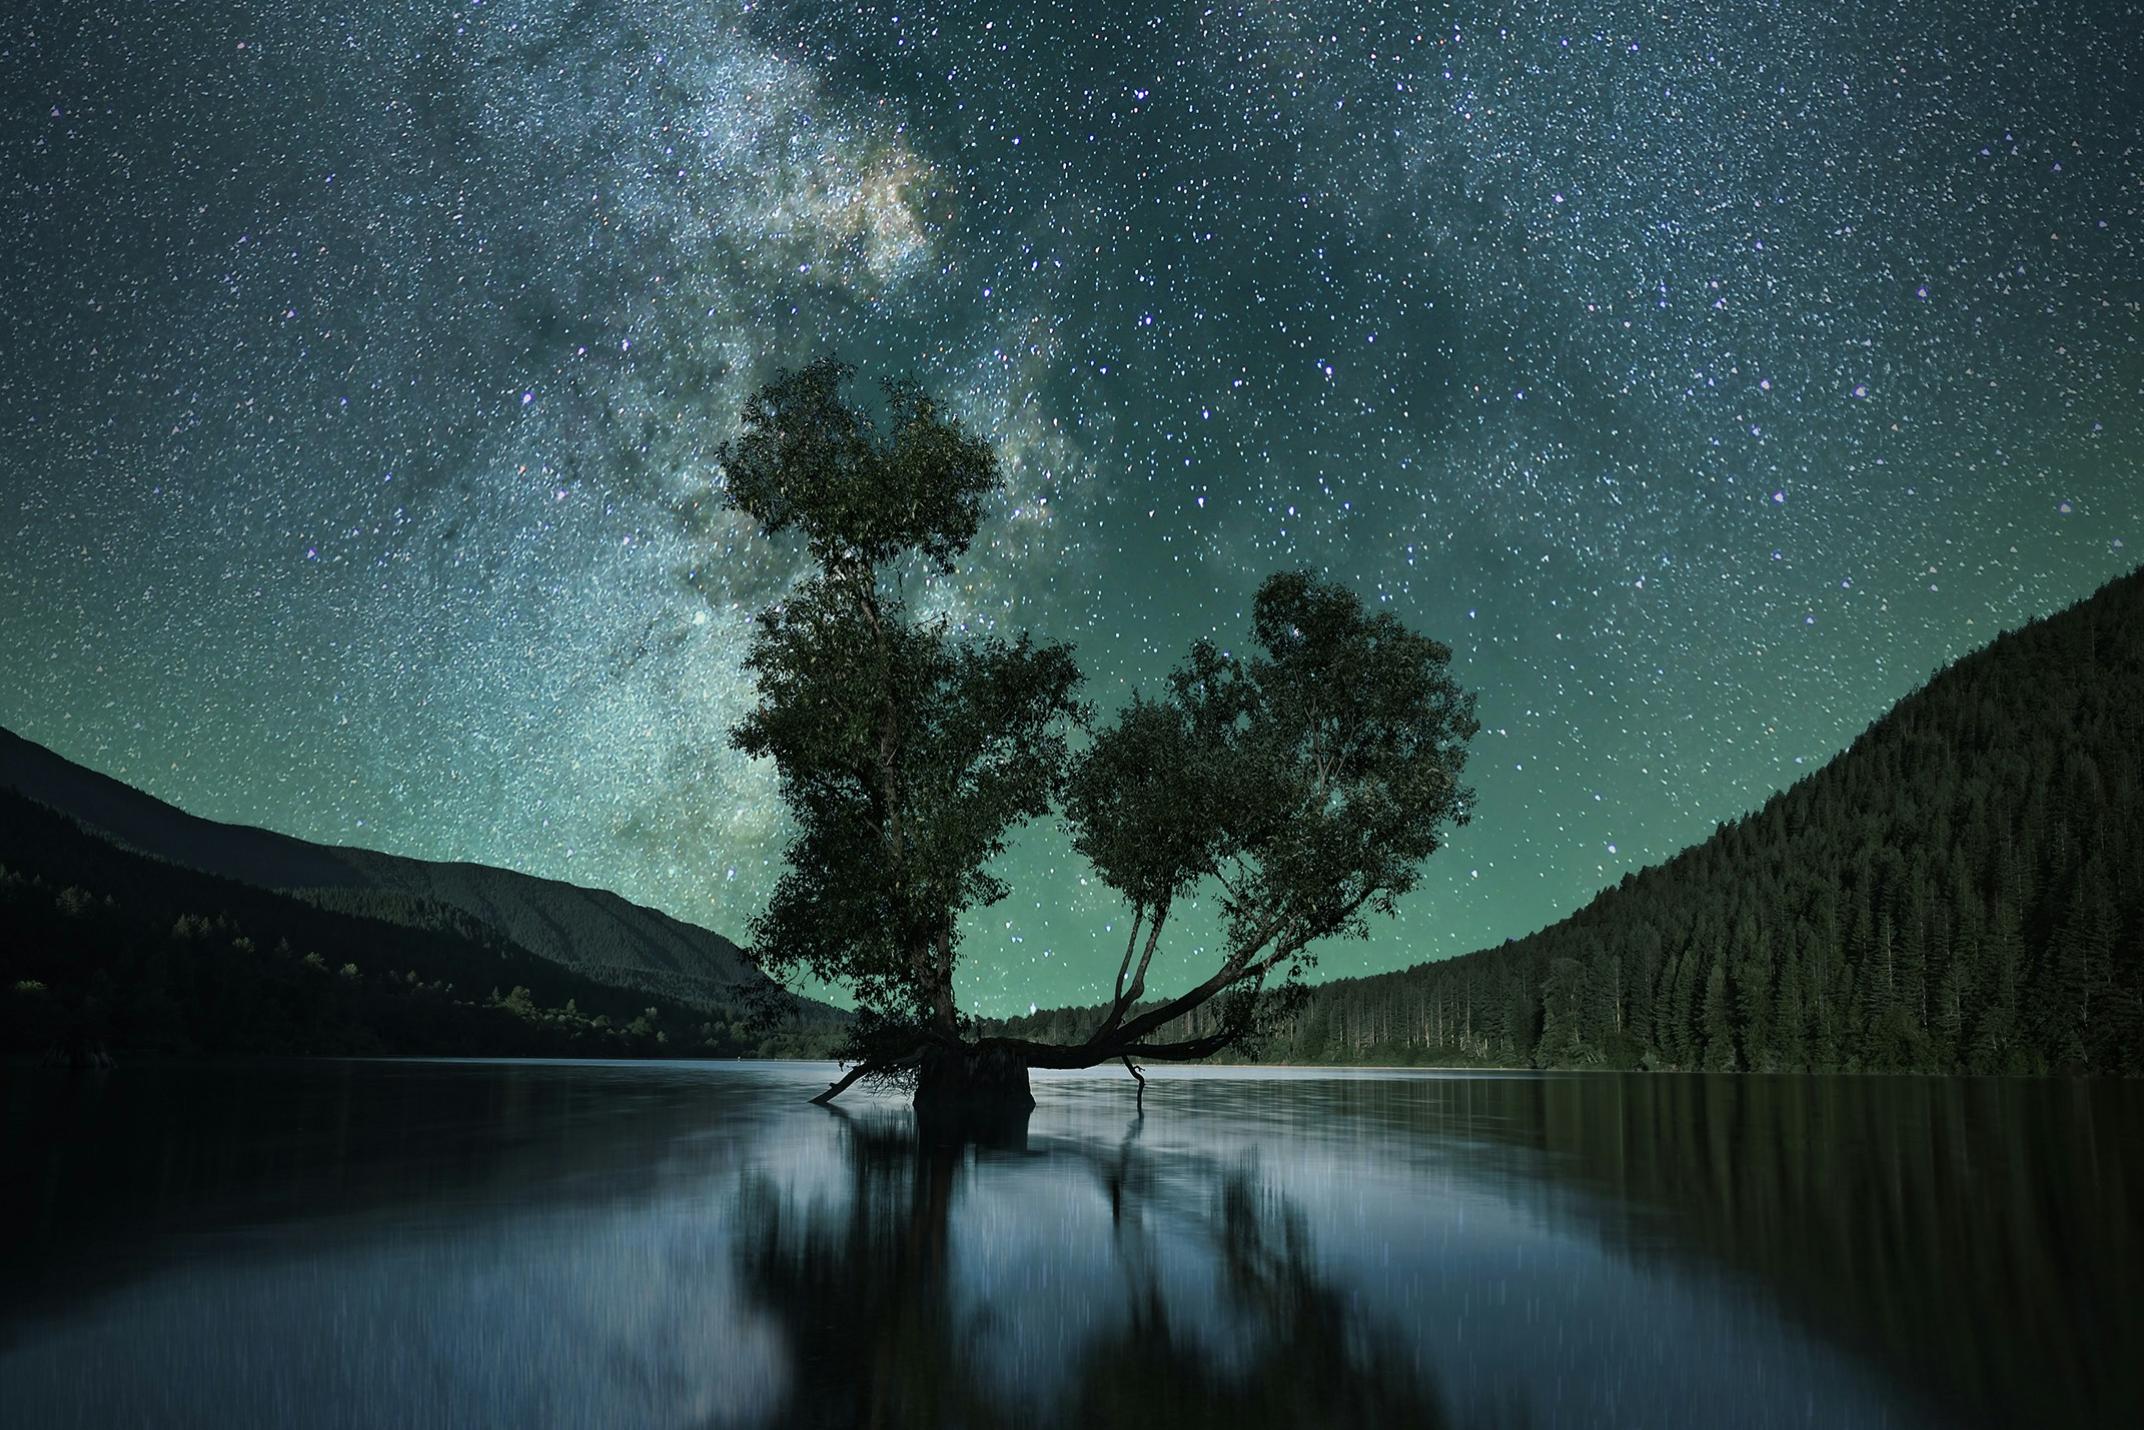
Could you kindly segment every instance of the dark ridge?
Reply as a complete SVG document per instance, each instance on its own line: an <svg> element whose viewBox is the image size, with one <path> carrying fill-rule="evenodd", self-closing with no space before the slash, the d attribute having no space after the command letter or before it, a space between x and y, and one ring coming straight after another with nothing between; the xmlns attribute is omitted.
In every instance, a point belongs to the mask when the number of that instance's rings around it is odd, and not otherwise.
<svg viewBox="0 0 2144 1430"><path fill-rule="evenodd" d="M0 790L0 1055L40 1056L83 1065L119 1057L416 1053L537 1056L718 1056L787 1051L794 1034L764 1035L737 1006L713 1009L605 983L538 957L472 920L426 927L325 908L300 898L167 862L111 843L67 816L12 791Z"/></svg>
<svg viewBox="0 0 2144 1430"><path fill-rule="evenodd" d="M0 730L0 789L11 789L126 847L191 869L256 886L292 892L327 907L421 928L442 926L442 910L454 910L539 957L619 985L714 1006L732 1002L766 982L729 939L602 891L470 863L426 861L357 848L326 846L260 829L198 818L5 730Z"/></svg>

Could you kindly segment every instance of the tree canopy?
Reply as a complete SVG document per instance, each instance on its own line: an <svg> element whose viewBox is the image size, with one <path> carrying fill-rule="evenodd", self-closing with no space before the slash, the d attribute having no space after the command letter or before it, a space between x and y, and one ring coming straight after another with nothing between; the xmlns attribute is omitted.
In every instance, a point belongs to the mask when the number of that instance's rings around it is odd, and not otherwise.
<svg viewBox="0 0 2144 1430"><path fill-rule="evenodd" d="M1366 915L1390 913L1470 800L1458 778L1475 724L1472 698L1450 678L1450 650L1310 572L1280 572L1262 583L1253 606L1253 653L1239 657L1200 641L1156 697L1139 694L1104 724L1077 698L1081 675L1067 644L962 632L910 608L900 578L915 565L949 575L974 538L1000 474L995 452L912 383L886 382L878 419L843 397L849 366L825 358L762 386L744 405L740 435L721 450L727 499L771 534L801 533L811 568L784 599L759 614L746 661L760 698L732 733L742 752L772 759L796 829L783 876L752 928L754 961L780 980L802 973L849 989L858 1005L849 1076L905 1077L959 1058L1015 1068L1023 1097L1026 1066L1079 1067L1114 1059L1203 1057L1253 1034L1265 995L1309 965L1317 940L1364 931ZM1134 915L1104 1025L1076 1046L976 1037L953 1000L962 915L1009 892L989 867L1017 827L1055 811L1101 880L1125 899ZM1158 942L1177 901L1211 884L1227 929L1219 965L1191 990L1150 1007L1141 1004ZM1154 1041L1156 1028L1219 996L1228 1010L1218 1030L1196 1040Z"/></svg>

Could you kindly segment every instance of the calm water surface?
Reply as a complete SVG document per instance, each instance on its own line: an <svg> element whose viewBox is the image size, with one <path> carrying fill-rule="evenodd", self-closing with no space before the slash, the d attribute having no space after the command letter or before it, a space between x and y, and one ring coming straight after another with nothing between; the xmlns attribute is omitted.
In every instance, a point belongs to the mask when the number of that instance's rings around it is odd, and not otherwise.
<svg viewBox="0 0 2144 1430"><path fill-rule="evenodd" d="M2144 1251L2134 1193L2144 1190L2144 1098L2134 1086L1949 1080L1520 1074L1157 1072L1141 1115L1124 1076L1042 1076L1028 1126L986 1145L923 1141L900 1103L854 1096L846 1114L805 1105L827 1073L800 1065L349 1062L78 1076L6 1072L3 1191L9 1249L0 1303L0 1420L11 1426L1230 1426L1843 1426L2135 1424L2144 1418Z"/></svg>

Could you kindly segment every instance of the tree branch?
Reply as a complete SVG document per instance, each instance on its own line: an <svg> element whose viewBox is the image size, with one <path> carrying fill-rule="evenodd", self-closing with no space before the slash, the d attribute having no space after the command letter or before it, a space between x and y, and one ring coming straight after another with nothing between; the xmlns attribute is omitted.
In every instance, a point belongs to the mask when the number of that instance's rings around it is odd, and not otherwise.
<svg viewBox="0 0 2144 1430"><path fill-rule="evenodd" d="M934 975L931 991L933 1023L941 1029L957 1028L958 1016L954 1002L952 984L953 953L952 932L950 925L942 926L937 937L937 957L932 971Z"/></svg>
<svg viewBox="0 0 2144 1430"><path fill-rule="evenodd" d="M1165 1043L1134 1044L1124 1050L1124 1057L1141 1057L1151 1061L1194 1061L1223 1051L1241 1037L1243 1030L1224 1030L1197 1038Z"/></svg>
<svg viewBox="0 0 2144 1430"><path fill-rule="evenodd" d="M1143 953L1128 985L1124 981L1124 971L1120 969L1118 992L1104 1021L1088 1041L1094 1041L1115 1029L1144 991L1144 979L1157 947L1159 936L1168 916L1169 900L1165 897L1156 905ZM1127 947L1127 961L1131 953Z"/></svg>
<svg viewBox="0 0 2144 1430"><path fill-rule="evenodd" d="M1276 914L1259 929L1255 938L1231 953L1218 971L1201 984L1154 1009L1118 1026L1106 1023L1089 1036L1086 1046L1097 1047L1112 1038L1118 1043L1140 1038L1207 1001L1216 994L1254 974L1249 959L1279 932L1286 920ZM1257 972L1269 967L1282 955L1277 952L1274 958L1266 960Z"/></svg>
<svg viewBox="0 0 2144 1430"><path fill-rule="evenodd" d="M857 1081L875 1070L874 1065L867 1061L856 1064L826 1090L810 1099L812 1103L819 1105L830 1105L833 1100Z"/></svg>
<svg viewBox="0 0 2144 1430"><path fill-rule="evenodd" d="M1003 1051L1013 1054L1031 1067L1058 1070L1076 1070L1098 1066L1109 1061L1139 1058L1151 1061L1171 1062L1192 1061L1222 1051L1241 1038L1244 1030L1238 1026L1188 1039L1160 1042L1112 1042L1106 1046L1041 1043L1024 1039L1001 1037L979 1039L976 1051Z"/></svg>
<svg viewBox="0 0 2144 1430"><path fill-rule="evenodd" d="M1119 1009L1123 1004L1126 979L1137 943L1139 931L1144 918L1144 908L1134 901L1134 916L1125 950L1115 982L1114 1007Z"/></svg>
<svg viewBox="0 0 2144 1430"><path fill-rule="evenodd" d="M1131 985L1124 995L1123 1002L1126 1007L1135 1004L1144 991L1144 980L1156 950L1158 938L1169 911L1169 901L1165 897L1158 907L1138 967L1133 976Z"/></svg>

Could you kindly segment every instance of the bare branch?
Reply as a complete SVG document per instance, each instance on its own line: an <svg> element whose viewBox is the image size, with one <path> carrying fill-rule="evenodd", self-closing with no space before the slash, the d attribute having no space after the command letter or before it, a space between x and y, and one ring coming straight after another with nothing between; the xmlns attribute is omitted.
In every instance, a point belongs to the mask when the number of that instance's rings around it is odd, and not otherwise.
<svg viewBox="0 0 2144 1430"><path fill-rule="evenodd" d="M1150 1061L1180 1062L1197 1060L1223 1051L1241 1038L1241 1030L1225 1029L1197 1038L1171 1042L1134 1044L1124 1049L1124 1056L1145 1058Z"/></svg>
<svg viewBox="0 0 2144 1430"><path fill-rule="evenodd" d="M1120 997L1120 1011L1135 1004L1144 991L1146 974L1154 956L1162 928L1169 914L1170 900L1164 897L1158 905L1139 963L1129 986Z"/></svg>
<svg viewBox="0 0 2144 1430"><path fill-rule="evenodd" d="M810 1099L812 1103L820 1105L830 1105L833 1100L857 1081L873 1072L876 1066L866 1061L858 1063L851 1068L836 1082L823 1092Z"/></svg>
<svg viewBox="0 0 2144 1430"><path fill-rule="evenodd" d="M1201 984L1152 1010L1117 1026L1105 1025L1088 1038L1087 1046L1096 1047L1111 1039L1118 1043L1140 1038L1207 1001L1216 994L1254 974L1250 959L1284 927L1284 919L1276 914L1259 928L1253 940L1232 951L1219 970ZM1255 971L1270 968L1280 955L1276 954Z"/></svg>
<svg viewBox="0 0 2144 1430"><path fill-rule="evenodd" d="M1115 982L1114 1008L1121 1008L1124 1002L1124 992L1127 976L1138 940L1138 936L1144 917L1144 908L1135 901L1133 908L1134 914L1126 947Z"/></svg>

